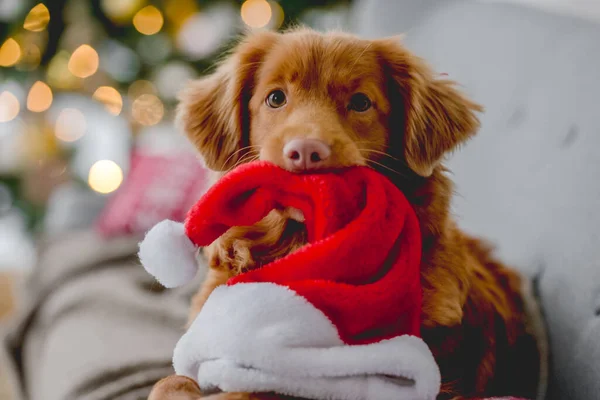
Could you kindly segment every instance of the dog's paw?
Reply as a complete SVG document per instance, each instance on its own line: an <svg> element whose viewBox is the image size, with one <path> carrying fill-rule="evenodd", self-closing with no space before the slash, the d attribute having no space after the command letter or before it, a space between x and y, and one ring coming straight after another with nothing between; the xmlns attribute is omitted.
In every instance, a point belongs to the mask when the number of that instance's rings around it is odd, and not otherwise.
<svg viewBox="0 0 600 400"><path fill-rule="evenodd" d="M199 386L195 381L187 377L175 375L172 375L161 380L155 384L147 400L198 400L202 398L202 394Z"/></svg>

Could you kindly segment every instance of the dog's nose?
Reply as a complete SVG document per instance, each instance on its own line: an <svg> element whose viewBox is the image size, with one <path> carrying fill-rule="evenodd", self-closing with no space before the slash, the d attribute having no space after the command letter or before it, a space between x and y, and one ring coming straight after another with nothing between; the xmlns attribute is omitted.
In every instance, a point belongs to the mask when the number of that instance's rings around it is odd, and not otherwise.
<svg viewBox="0 0 600 400"><path fill-rule="evenodd" d="M283 149L284 160L287 166L294 170L309 170L316 169L322 166L324 161L331 155L331 150L330 146L320 140L314 139L293 139L286 144Z"/></svg>

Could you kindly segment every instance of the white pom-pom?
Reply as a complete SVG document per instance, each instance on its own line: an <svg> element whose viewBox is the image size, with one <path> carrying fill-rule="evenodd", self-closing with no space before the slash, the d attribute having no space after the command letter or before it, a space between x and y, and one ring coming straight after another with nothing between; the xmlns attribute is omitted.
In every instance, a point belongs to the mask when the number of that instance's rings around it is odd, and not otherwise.
<svg viewBox="0 0 600 400"><path fill-rule="evenodd" d="M185 233L185 228L183 224L168 220L164 220L153 227L146 235L144 239L139 245L139 256L140 260L147 272L154 276L162 285L168 288L172 288L180 286L192 280L198 272L198 266L196 258L197 247L192 242Z"/></svg>

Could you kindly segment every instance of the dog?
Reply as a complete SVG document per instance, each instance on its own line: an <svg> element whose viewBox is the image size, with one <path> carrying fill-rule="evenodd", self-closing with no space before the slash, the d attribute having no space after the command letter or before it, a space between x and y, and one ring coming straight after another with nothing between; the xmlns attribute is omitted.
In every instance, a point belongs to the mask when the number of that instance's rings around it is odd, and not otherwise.
<svg viewBox="0 0 600 400"><path fill-rule="evenodd" d="M422 234L422 336L433 352L442 374L441 399L486 397L506 395L535 398L541 376L540 367L542 358L522 288L525 282L518 274L495 259L488 244L461 231L451 216L450 207L453 185L443 164L444 157L474 136L479 128L478 114L484 109L460 92L454 82L436 73L421 59L406 49L397 37L366 41L344 33L319 33L301 27L284 33L258 32L241 41L212 74L193 83L183 91L178 111L178 122L217 178L241 163L257 160L267 160L296 173L352 166L369 166L383 173L402 190L417 213ZM262 265L301 247L307 242L301 216L295 209L275 210L255 226L234 228L204 250L210 266L207 278L192 300L190 316L193 320L212 291L232 276ZM170 377L156 385L154 393L171 393L165 399L178 399L176 385L194 385L182 377ZM265 398L260 395L223 393L215 396L222 399ZM195 389L190 399L202 398L200 387Z"/></svg>

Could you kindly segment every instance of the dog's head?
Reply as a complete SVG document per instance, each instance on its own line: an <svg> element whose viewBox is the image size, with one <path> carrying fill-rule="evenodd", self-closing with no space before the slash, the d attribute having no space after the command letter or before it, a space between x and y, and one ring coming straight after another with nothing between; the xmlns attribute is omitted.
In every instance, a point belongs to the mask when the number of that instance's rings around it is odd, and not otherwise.
<svg viewBox="0 0 600 400"><path fill-rule="evenodd" d="M182 93L178 116L180 124L201 153L208 167L218 171L225 171L240 163L257 159L267 160L293 171L301 171L357 165L371 165L394 169L394 165L405 165L418 175L429 176L447 152L474 135L478 126L476 112L482 109L457 91L453 82L439 77L420 59L404 48L397 39L365 40L339 33L322 34L303 29L284 33L264 32L252 35L241 42L213 74L195 82Z"/></svg>

